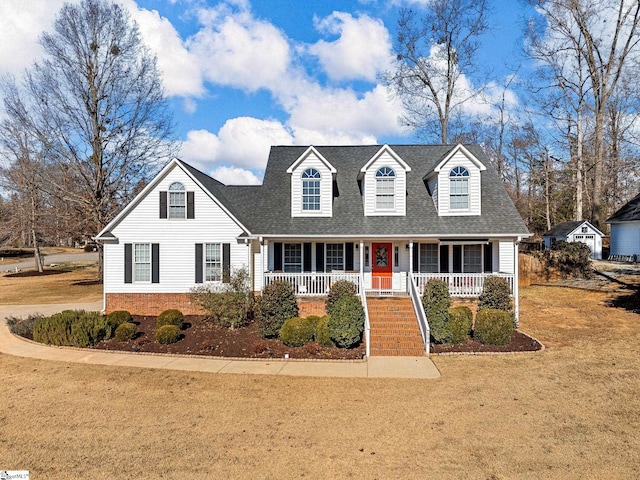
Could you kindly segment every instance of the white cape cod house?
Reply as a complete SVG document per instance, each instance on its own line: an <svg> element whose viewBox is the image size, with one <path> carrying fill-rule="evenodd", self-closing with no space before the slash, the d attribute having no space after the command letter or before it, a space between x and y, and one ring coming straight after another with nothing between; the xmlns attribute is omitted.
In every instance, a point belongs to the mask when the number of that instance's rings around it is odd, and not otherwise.
<svg viewBox="0 0 640 480"><path fill-rule="evenodd" d="M518 241L530 235L482 149L475 145L376 145L372 146L272 147L261 186L226 186L176 158L95 238L104 243L104 307L107 312L122 309L141 314L156 314L167 308L178 308L187 314L197 309L189 303L188 291L198 284L226 282L232 270L247 267L255 292L274 280L290 280L299 296L323 296L335 280L346 279L355 282L366 305L366 295L410 295L416 303L428 278L444 279L453 297L478 297L486 277L496 274L509 280L518 312Z"/></svg>

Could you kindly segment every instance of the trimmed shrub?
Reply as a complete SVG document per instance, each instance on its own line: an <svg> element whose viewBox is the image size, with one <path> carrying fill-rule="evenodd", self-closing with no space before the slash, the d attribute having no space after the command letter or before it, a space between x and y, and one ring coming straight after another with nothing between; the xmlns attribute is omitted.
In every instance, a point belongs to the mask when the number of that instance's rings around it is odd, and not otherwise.
<svg viewBox="0 0 640 480"><path fill-rule="evenodd" d="M220 285L202 285L191 289L190 296L192 301L204 309L213 321L227 328L234 328L246 325L252 317L254 300L247 268L243 268L233 272L230 278L230 282Z"/></svg>
<svg viewBox="0 0 640 480"><path fill-rule="evenodd" d="M361 303L357 298L345 296L337 300L332 307L332 311L328 323L329 336L336 346L343 348L348 348L353 346L360 342L364 328L365 316L363 307Z"/></svg>
<svg viewBox="0 0 640 480"><path fill-rule="evenodd" d="M115 331L115 336L118 340L123 341L128 341L132 339L136 333L137 329L136 324L129 322L126 322L119 324Z"/></svg>
<svg viewBox="0 0 640 480"><path fill-rule="evenodd" d="M91 312L66 310L48 317L41 318L35 322L33 330L33 337L35 341L51 345L62 346L87 347L87 346L94 345L100 341L111 336L112 329L105 317L98 312Z"/></svg>
<svg viewBox="0 0 640 480"><path fill-rule="evenodd" d="M450 343L456 344L457 343L464 343L469 339L471 332L473 320L473 314L470 308L466 306L457 306L449 308L448 328L450 333Z"/></svg>
<svg viewBox="0 0 640 480"><path fill-rule="evenodd" d="M295 317L285 321L279 332L280 338L285 345L292 347L300 347L313 340L315 325L315 321L309 321L309 318L303 318Z"/></svg>
<svg viewBox="0 0 640 480"><path fill-rule="evenodd" d="M491 276L485 280L482 293L478 301L478 311L486 309L496 309L510 312L512 309L512 301L510 295L510 289L508 281L504 278L495 276Z"/></svg>
<svg viewBox="0 0 640 480"><path fill-rule="evenodd" d="M356 286L353 282L345 280L340 280L332 284L329 291L326 302L326 309L327 313L331 314L333 306L337 300L343 297L349 297L356 298L357 291Z"/></svg>
<svg viewBox="0 0 640 480"><path fill-rule="evenodd" d="M179 338L180 334L180 330L178 326L169 324L167 324L157 328L155 332L155 338L158 343L163 344L168 344L175 343Z"/></svg>
<svg viewBox="0 0 640 480"><path fill-rule="evenodd" d="M318 344L324 347L334 347L335 345L331 339L329 329L329 324L330 316L327 315L323 317L320 317L316 323L315 330L315 339Z"/></svg>
<svg viewBox="0 0 640 480"><path fill-rule="evenodd" d="M277 337L284 322L290 318L298 317L299 312L297 302L293 288L289 282L283 281L277 281L268 285L263 289L262 293L257 302L256 315L259 325L261 335L265 338L272 338Z"/></svg>
<svg viewBox="0 0 640 480"><path fill-rule="evenodd" d="M174 309L169 309L160 313L157 318L156 323L156 327L159 328L163 326L171 325L175 326L181 330L184 317L181 311Z"/></svg>
<svg viewBox="0 0 640 480"><path fill-rule="evenodd" d="M502 310L488 309L477 312L474 328L474 338L481 343L495 345L503 345L510 342L514 328L513 315Z"/></svg>
<svg viewBox="0 0 640 480"><path fill-rule="evenodd" d="M545 268L548 275L551 268L555 268L559 270L563 278L574 276L579 277L588 278L592 275L591 256L591 251L587 245L581 242L571 242L559 241L552 244L551 248L544 251L543 256Z"/></svg>
<svg viewBox="0 0 640 480"><path fill-rule="evenodd" d="M111 312L107 316L107 322L111 325L113 329L117 329L118 326L126 322L131 323L133 320L132 316L129 311L121 310Z"/></svg>
<svg viewBox="0 0 640 480"><path fill-rule="evenodd" d="M452 303L447 285L444 281L437 279L430 279L426 285L422 300L423 305L429 326L431 335L436 343L448 343L450 340L450 332L448 326L448 311Z"/></svg>
<svg viewBox="0 0 640 480"><path fill-rule="evenodd" d="M30 314L26 318L8 317L6 319L7 324L11 332L15 335L30 339L33 339L33 331L35 323L45 317L41 314Z"/></svg>

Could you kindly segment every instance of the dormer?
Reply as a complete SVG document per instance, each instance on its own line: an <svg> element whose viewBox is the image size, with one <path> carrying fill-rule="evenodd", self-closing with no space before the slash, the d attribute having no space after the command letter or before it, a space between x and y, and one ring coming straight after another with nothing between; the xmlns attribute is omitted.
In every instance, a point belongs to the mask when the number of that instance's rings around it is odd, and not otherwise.
<svg viewBox="0 0 640 480"><path fill-rule="evenodd" d="M467 149L463 145L459 144L446 154L433 170L422 178L426 181L439 216L481 216L481 172L487 168Z"/></svg>
<svg viewBox="0 0 640 480"><path fill-rule="evenodd" d="M286 171L291 177L291 217L332 217L333 189L333 183L336 169L311 145Z"/></svg>
<svg viewBox="0 0 640 480"><path fill-rule="evenodd" d="M384 145L361 169L358 178L361 183L365 216L406 216L406 175L411 169L388 145Z"/></svg>

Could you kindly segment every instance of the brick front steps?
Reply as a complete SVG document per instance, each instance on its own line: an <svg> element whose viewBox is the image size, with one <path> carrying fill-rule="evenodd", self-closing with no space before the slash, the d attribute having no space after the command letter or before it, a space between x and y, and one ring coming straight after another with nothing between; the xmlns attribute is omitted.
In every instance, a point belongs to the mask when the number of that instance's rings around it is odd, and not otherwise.
<svg viewBox="0 0 640 480"><path fill-rule="evenodd" d="M425 350L411 298L368 297L367 301L371 328L370 333L371 347L370 352L371 356L425 356Z"/></svg>

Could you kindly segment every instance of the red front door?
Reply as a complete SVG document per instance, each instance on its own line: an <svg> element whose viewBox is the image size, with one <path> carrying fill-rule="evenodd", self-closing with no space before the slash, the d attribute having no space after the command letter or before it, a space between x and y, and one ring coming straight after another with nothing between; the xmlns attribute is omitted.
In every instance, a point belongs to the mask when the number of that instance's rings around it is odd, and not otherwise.
<svg viewBox="0 0 640 480"><path fill-rule="evenodd" d="M373 243L372 246L373 253L372 266L372 288L382 290L391 290L392 282L392 243Z"/></svg>

